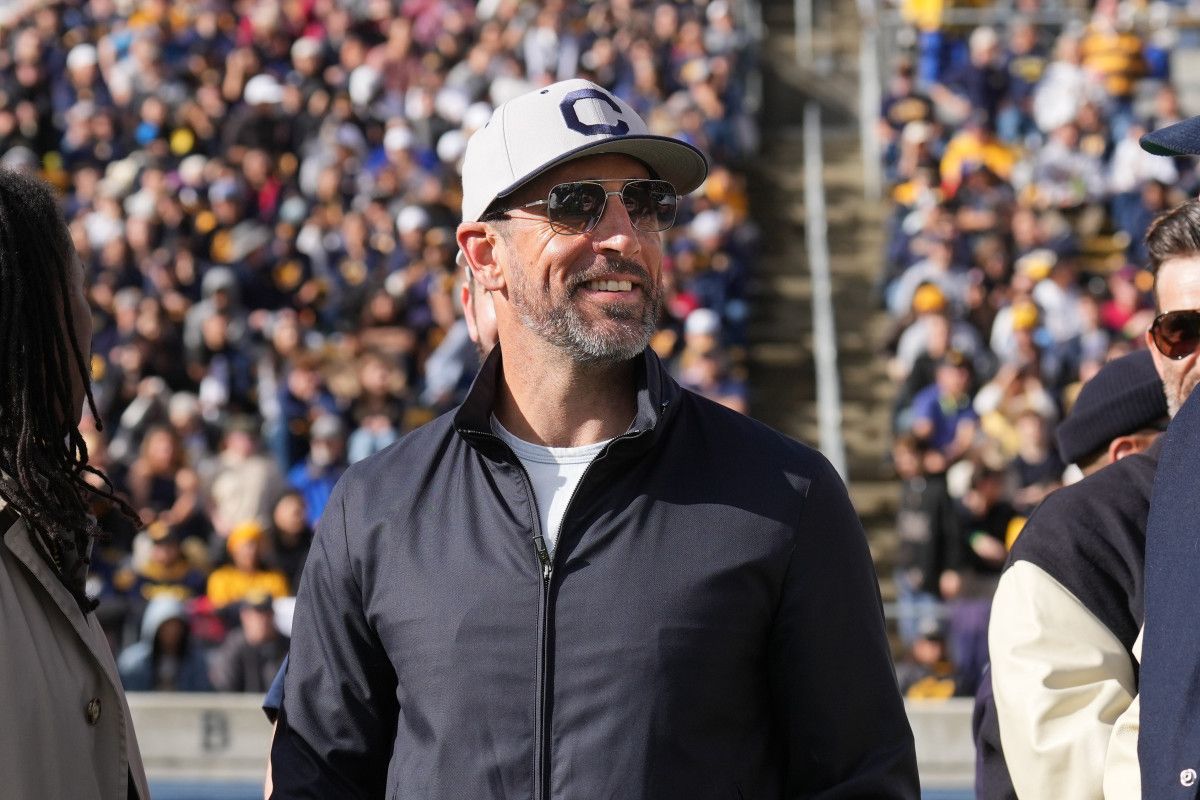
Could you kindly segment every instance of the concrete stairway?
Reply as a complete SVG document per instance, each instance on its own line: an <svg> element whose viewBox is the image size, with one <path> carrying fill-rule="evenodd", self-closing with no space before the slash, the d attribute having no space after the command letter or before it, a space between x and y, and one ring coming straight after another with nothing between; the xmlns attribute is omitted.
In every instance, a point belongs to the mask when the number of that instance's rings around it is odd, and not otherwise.
<svg viewBox="0 0 1200 800"><path fill-rule="evenodd" d="M812 359L811 284L805 244L803 105L810 98L822 104L824 166L822 176L826 193L842 402L843 426L851 497L866 527L886 593L894 544L893 522L897 487L885 460L890 442L888 423L892 387L878 352L889 322L873 296L884 248L884 204L864 201L862 161L857 120L858 18L854 0L828 0L816 3L818 22L813 51L832 68L832 75L819 75L796 66L792 2L788 0L764 0L762 10L766 38L762 53L763 70L762 151L751 173L752 209L763 229L763 251L754 292L751 326L750 373L756 416L801 441L817 445L816 389Z"/></svg>

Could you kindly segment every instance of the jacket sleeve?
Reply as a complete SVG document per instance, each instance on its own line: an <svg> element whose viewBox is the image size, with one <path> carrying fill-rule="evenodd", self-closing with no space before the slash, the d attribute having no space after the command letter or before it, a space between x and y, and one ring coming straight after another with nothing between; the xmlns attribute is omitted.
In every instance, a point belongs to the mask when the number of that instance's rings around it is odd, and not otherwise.
<svg viewBox="0 0 1200 800"><path fill-rule="evenodd" d="M771 634L769 657L771 692L777 713L776 730L786 752L786 798L804 798L917 798L919 794L913 737L897 685L885 633L878 585L863 531L839 477L825 461L823 470L811 485L801 515Z"/></svg>
<svg viewBox="0 0 1200 800"><path fill-rule="evenodd" d="M1106 755L1103 786L1105 800L1121 800L1125 798L1137 798L1142 796L1140 766L1138 758L1138 742L1140 726L1140 697L1135 695L1128 707L1114 723ZM1140 632L1133 646L1133 653L1140 663L1142 648L1142 633Z"/></svg>
<svg viewBox="0 0 1200 800"><path fill-rule="evenodd" d="M282 706L284 694L284 682L286 678L289 654L285 654L284 658L263 699L262 708L268 720L273 726L277 721L279 713Z"/></svg>
<svg viewBox="0 0 1200 800"><path fill-rule="evenodd" d="M989 664L984 670L977 690L972 717L972 732L976 748L975 773L975 800L1014 800L1016 796L1002 749Z"/></svg>
<svg viewBox="0 0 1200 800"><path fill-rule="evenodd" d="M1118 639L1075 596L1041 568L1028 561L1017 561L1003 574L994 598L989 634L992 679L1004 755L1018 797L1070 800L1102 796L1106 755L1115 720L1130 706L1136 683L1129 653Z"/></svg>
<svg viewBox="0 0 1200 800"><path fill-rule="evenodd" d="M353 566L348 542L345 479L337 487L321 519L303 574L296 604L283 700L271 755L271 767L274 783L273 798L364 798L383 797L398 713L395 673L378 638L366 618L361 587Z"/></svg>

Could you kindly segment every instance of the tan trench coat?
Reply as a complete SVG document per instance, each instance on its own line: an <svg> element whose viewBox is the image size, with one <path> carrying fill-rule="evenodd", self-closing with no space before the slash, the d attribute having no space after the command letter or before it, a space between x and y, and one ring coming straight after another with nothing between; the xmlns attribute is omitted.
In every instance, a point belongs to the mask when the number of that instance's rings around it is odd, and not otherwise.
<svg viewBox="0 0 1200 800"><path fill-rule="evenodd" d="M4 531L0 545L0 796L14 800L123 800L135 796L148 800L149 793L134 730L113 657L94 614L85 615L35 550L25 523L19 519ZM129 789L131 775L135 792Z"/></svg>

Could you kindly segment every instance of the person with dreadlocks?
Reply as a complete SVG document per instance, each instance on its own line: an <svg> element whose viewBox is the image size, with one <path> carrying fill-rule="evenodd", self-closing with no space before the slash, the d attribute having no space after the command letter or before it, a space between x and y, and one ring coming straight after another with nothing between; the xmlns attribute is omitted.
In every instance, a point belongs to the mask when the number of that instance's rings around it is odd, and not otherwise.
<svg viewBox="0 0 1200 800"><path fill-rule="evenodd" d="M101 530L88 510L91 497L102 496L136 519L133 510L112 495L111 483L88 464L87 446L78 426L86 399L93 415L98 417L89 384L91 321L81 266L55 199L48 186L33 176L0 169L0 626L0 707L6 724L0 726L0 769L5 797L45 800L143 800L150 796L130 715L112 654L84 588L90 551Z"/></svg>

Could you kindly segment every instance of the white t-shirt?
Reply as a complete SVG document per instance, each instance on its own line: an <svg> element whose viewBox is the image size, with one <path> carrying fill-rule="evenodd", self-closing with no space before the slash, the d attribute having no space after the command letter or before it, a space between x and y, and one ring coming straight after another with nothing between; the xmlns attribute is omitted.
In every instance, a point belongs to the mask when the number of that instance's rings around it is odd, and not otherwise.
<svg viewBox="0 0 1200 800"><path fill-rule="evenodd" d="M541 530L549 551L553 553L564 513L578 483L588 466L611 439L577 447L547 447L526 442L505 429L493 414L491 421L493 430L514 452L528 473L533 489L540 520Z"/></svg>

